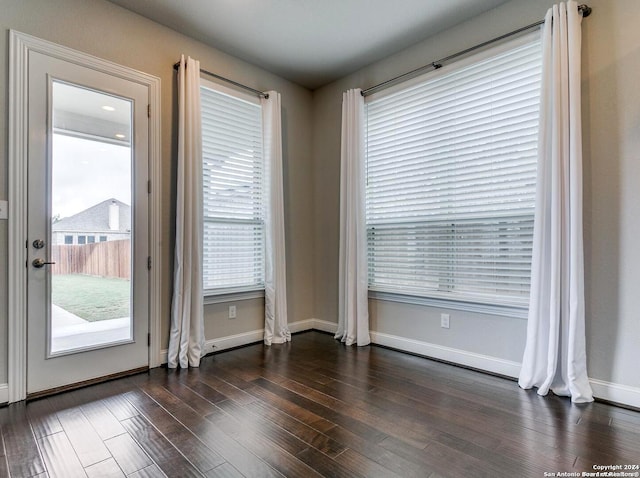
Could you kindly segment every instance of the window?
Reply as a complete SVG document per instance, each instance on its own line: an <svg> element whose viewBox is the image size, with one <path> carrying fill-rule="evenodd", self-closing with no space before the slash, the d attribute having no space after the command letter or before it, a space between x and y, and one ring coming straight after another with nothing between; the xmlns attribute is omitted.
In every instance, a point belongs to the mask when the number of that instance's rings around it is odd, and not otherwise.
<svg viewBox="0 0 640 478"><path fill-rule="evenodd" d="M95 243L95 236L94 236L90 235L92 236L87 236L87 243L92 244L90 243Z"/></svg>
<svg viewBox="0 0 640 478"><path fill-rule="evenodd" d="M535 34L433 72L400 87L368 97L366 108L366 158L367 164L366 211L370 290L423 297L501 306L527 307L529 292L535 191L541 52L539 36Z"/></svg>
<svg viewBox="0 0 640 478"><path fill-rule="evenodd" d="M101 236L103 235L99 236L99 242L106 242L107 240L107 236Z"/></svg>
<svg viewBox="0 0 640 478"><path fill-rule="evenodd" d="M203 287L206 295L210 295L264 289L265 246L265 168L262 151L262 112L258 98L249 97L202 79L201 88L203 159L203 213L204 217L203 238Z"/></svg>
<svg viewBox="0 0 640 478"><path fill-rule="evenodd" d="M68 245L73 244L73 236L71 235L65 235L64 238L64 244Z"/></svg>
<svg viewBox="0 0 640 478"><path fill-rule="evenodd" d="M86 244L86 236L84 235L78 235L78 244Z"/></svg>

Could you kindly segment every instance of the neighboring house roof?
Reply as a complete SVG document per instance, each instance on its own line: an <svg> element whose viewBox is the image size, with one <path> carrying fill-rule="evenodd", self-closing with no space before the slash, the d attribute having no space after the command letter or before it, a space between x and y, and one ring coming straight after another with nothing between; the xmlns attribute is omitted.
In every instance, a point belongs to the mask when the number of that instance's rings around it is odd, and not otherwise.
<svg viewBox="0 0 640 478"><path fill-rule="evenodd" d="M115 198L111 198L101 202L89 208L74 215L55 222L52 226L52 231L97 232L125 233L130 232L131 224L131 207ZM109 209L112 204L116 204L118 207L119 217L117 229L111 229L109 222Z"/></svg>

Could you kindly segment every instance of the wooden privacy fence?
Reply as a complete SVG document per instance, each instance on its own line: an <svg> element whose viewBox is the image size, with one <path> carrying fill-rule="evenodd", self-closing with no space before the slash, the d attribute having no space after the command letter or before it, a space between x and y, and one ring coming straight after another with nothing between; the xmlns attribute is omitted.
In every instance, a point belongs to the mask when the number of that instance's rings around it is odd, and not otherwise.
<svg viewBox="0 0 640 478"><path fill-rule="evenodd" d="M56 262L52 267L52 274L79 274L115 278L130 279L131 255L131 248L130 239L126 239L79 245L51 245L51 261Z"/></svg>

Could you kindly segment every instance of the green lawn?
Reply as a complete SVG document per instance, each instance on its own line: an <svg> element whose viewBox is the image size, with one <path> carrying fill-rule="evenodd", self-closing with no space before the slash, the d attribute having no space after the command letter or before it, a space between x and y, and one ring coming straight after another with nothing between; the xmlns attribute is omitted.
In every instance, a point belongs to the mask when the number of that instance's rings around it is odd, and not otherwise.
<svg viewBox="0 0 640 478"><path fill-rule="evenodd" d="M126 317L130 317L130 281L125 279L107 278L74 274L67 275L52 275L52 303L90 322Z"/></svg>

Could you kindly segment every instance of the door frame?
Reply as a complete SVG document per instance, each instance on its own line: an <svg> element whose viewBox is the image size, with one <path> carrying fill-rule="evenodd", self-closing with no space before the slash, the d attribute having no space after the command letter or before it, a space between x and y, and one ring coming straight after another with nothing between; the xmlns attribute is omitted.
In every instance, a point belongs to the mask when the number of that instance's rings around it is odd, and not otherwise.
<svg viewBox="0 0 640 478"><path fill-rule="evenodd" d="M149 368L161 365L161 317L160 313L161 281L159 262L161 229L160 201L161 169L161 113L160 78L69 48L10 29L9 60L9 123L8 214L8 377L8 403L24 400L27 394L27 247L27 220L28 108L28 59L30 50L141 84L148 88L149 116L149 252L152 266L149 272Z"/></svg>

